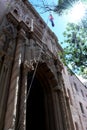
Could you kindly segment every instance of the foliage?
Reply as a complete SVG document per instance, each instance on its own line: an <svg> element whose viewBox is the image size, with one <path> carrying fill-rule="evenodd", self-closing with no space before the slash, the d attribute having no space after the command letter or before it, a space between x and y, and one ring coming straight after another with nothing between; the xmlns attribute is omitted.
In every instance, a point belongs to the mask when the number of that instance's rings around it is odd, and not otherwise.
<svg viewBox="0 0 87 130"><path fill-rule="evenodd" d="M66 42L67 46L64 48L64 52L61 56L62 59L65 64L72 65L72 67L73 71L79 73L81 75L83 75L83 77L87 78L87 11L86 9L86 14L82 21L77 25L73 23L68 23L65 33L64 31L65 42L64 45ZM83 2L87 4L87 0L58 0L58 4L56 5L49 5L48 6L47 1L43 0L40 1L42 1L42 5L38 6L38 5L36 6L40 7L43 11L44 9L43 13L52 11L58 14L58 15L62 15L67 13L71 11L70 10L74 5L77 2L81 1L83 4Z"/></svg>
<svg viewBox="0 0 87 130"><path fill-rule="evenodd" d="M87 3L87 1L85 0L58 0L58 4L56 5L53 3L52 3L49 5L46 0L42 0L39 2L40 3L33 6L40 8L43 12L42 13L48 12L52 11L58 14L58 15L62 15L68 13L70 10L75 4L76 3L80 1L84 3Z"/></svg>
<svg viewBox="0 0 87 130"><path fill-rule="evenodd" d="M66 64L70 64L72 67L73 71L78 73L82 75L86 78L87 78L87 36L86 38L87 34L87 29L80 25L77 25L72 23L68 23L66 30L63 34L65 38L65 42L67 46L64 48L64 52L63 56L64 60L66 63Z"/></svg>
<svg viewBox="0 0 87 130"><path fill-rule="evenodd" d="M87 1L85 0L58 0L58 6L57 4L54 8L54 12L55 12L60 15L63 15L64 13L68 13L69 11L77 2L81 1L82 3L86 3L87 5Z"/></svg>
<svg viewBox="0 0 87 130"><path fill-rule="evenodd" d="M62 59L65 65L69 65L73 67L72 68L73 72L75 72L81 75L85 78L87 78L87 9L86 12L85 16L80 22L78 25L73 23L68 23L66 30L63 35L64 35L65 39L66 47L64 48L64 52L61 57L62 57ZM65 13L69 12L69 11L75 3L76 2L80 1L79 0L59 0L58 2L58 6L56 6L56 11L59 15L63 15ZM87 1L85 0L81 0L82 2L86 2L87 4Z"/></svg>

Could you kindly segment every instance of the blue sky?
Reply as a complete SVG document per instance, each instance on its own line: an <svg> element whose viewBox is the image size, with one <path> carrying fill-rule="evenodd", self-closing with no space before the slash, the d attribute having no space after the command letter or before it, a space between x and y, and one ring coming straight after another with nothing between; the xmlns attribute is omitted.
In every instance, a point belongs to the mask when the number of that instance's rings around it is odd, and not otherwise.
<svg viewBox="0 0 87 130"><path fill-rule="evenodd" d="M48 25L50 28L56 35L58 37L59 43L64 41L63 33L66 27L67 21L66 17L64 16L60 17L60 16L57 15L59 14L56 14L52 12L51 12L54 18L54 22L55 26L53 28L51 25L50 21L48 20L50 12L49 14L49 12L43 13L42 14L40 9L35 7L38 12L44 20ZM50 2L47 0L45 0L47 3L53 5L53 4L57 4L58 0L50 0ZM29 0L33 5L38 4L40 4L41 0L34 0L36 1L32 0Z"/></svg>
<svg viewBox="0 0 87 130"><path fill-rule="evenodd" d="M62 47L65 47L66 45L64 42L64 39L63 32L67 30L66 29L67 23L72 22L72 23L76 23L78 24L81 19L80 17L83 17L79 15L83 14L81 13L83 12L82 7L84 8L85 7L87 8L84 4L83 6L82 3L77 3L77 4L75 3L69 12L68 15L58 16L58 14L56 14L53 12L40 13L43 11L41 10L38 8L37 8L34 6L39 14L40 14L43 19L54 33L55 33L59 41L59 43L63 42L64 44L62 44ZM45 3L45 4L47 3L49 5L57 5L58 0L43 0ZM52 14L54 18L54 22L55 26L53 28L49 20L47 19L49 19L49 15L50 13ZM32 5L38 4L36 5L41 5L42 0L28 0L32 3ZM77 9L78 7L78 11Z"/></svg>
<svg viewBox="0 0 87 130"><path fill-rule="evenodd" d="M70 22L75 22L73 20L75 19L72 19L72 14L71 16L65 15L66 16L61 16L61 17L56 14L52 12L53 18L54 16L54 21L55 25L56 26L52 27L50 21L48 20L49 18L49 14L51 13L46 12L48 13L44 13L42 14L40 9L39 9L35 7L37 11L41 16L43 19L47 24L50 28L55 34L57 37L59 41L59 43L64 42L63 32L66 30L67 23ZM49 4L54 5L52 4L57 4L58 0L43 0L45 1ZM32 5L38 4L36 5L40 4L41 0L29 0L30 2L31 4L32 2ZM66 46L65 43L61 46L64 47ZM83 79L82 77L82 81L83 83ZM76 9L76 11L75 14L77 11ZM80 76L79 78L81 78ZM70 13L71 15L71 12Z"/></svg>

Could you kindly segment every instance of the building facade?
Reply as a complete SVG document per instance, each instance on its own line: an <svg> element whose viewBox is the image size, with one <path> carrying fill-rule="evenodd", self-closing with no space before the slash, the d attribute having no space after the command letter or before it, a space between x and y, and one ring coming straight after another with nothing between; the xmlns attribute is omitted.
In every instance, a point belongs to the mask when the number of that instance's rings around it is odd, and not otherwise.
<svg viewBox="0 0 87 130"><path fill-rule="evenodd" d="M82 103L85 107L84 112L86 112L86 101L81 97L81 101L78 97L76 93L75 97L73 92L72 87L73 78L69 78L72 77L68 75L67 71L60 60L58 53L61 51L63 51L61 47L58 43L58 41L54 33L49 29L47 25L32 6L27 0L14 0L13 2L10 0L4 0L6 1L1 0L0 3L1 16L0 19L0 130L23 130L28 129L32 130L35 128L39 130L75 130L73 129L80 130L86 130L87 126L86 125L86 117L83 116L86 114L81 113L82 109ZM78 103L79 101L80 109L78 105L80 113L78 115L77 109L75 104L71 106L70 101L70 93L72 93L71 96L73 98L72 105L75 99ZM87 94L86 89L83 84L81 87L82 93L83 93L85 89L85 94ZM76 80L75 78L76 84L80 84ZM77 121L78 118L79 124Z"/></svg>
<svg viewBox="0 0 87 130"><path fill-rule="evenodd" d="M75 130L87 130L87 89L86 85L85 85L80 81L76 75L73 75L66 72L68 72L65 67L63 68L65 68L64 71L63 75L64 79L65 87L65 93L67 97L67 100L69 100L69 104L72 117L73 121L73 123Z"/></svg>

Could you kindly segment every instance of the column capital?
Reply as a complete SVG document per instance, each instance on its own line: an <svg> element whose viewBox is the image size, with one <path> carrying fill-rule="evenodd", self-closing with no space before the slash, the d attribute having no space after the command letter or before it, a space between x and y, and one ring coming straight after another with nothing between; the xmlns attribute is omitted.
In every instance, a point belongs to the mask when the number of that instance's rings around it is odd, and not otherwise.
<svg viewBox="0 0 87 130"><path fill-rule="evenodd" d="M17 37L21 39L22 40L26 40L26 32L21 28L18 32L18 33Z"/></svg>
<svg viewBox="0 0 87 130"><path fill-rule="evenodd" d="M24 62L24 68L26 71L30 71L34 70L34 68L33 63L29 62L26 60Z"/></svg>

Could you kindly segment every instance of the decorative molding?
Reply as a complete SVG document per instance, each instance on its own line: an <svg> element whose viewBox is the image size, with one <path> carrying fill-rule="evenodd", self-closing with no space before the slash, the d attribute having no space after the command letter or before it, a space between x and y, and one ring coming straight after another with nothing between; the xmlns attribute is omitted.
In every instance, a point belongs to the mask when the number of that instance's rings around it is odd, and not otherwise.
<svg viewBox="0 0 87 130"><path fill-rule="evenodd" d="M26 61L24 61L24 69L28 69L26 70L30 71L34 70L34 66L33 65L34 61L30 61L29 63L26 59Z"/></svg>

